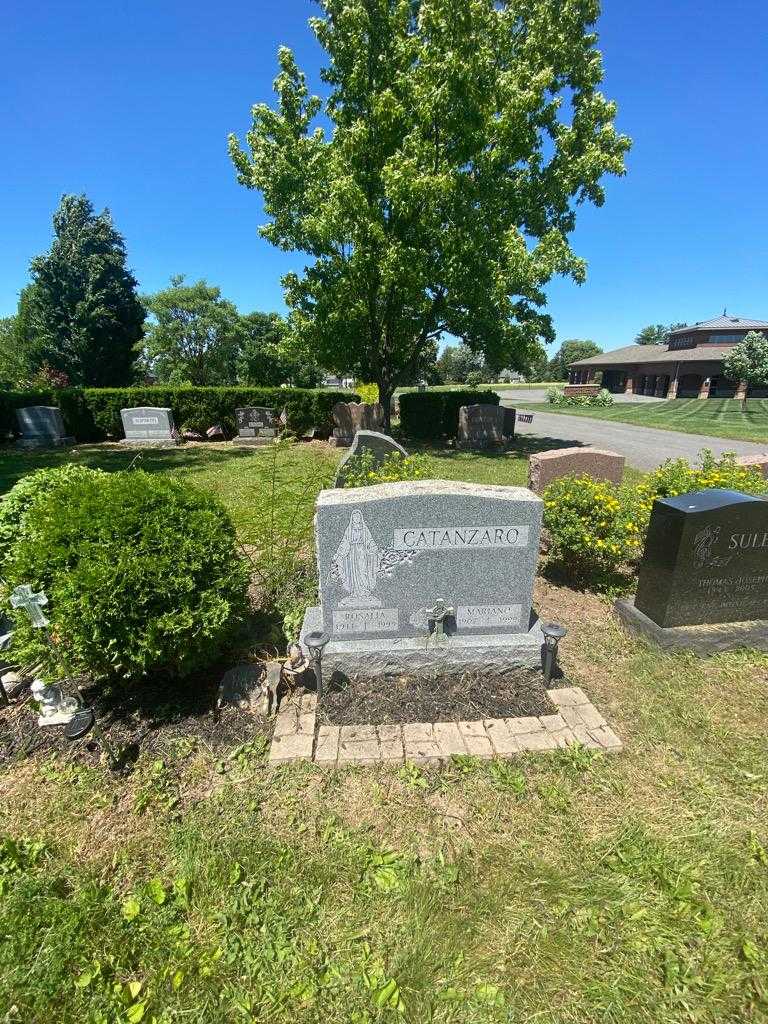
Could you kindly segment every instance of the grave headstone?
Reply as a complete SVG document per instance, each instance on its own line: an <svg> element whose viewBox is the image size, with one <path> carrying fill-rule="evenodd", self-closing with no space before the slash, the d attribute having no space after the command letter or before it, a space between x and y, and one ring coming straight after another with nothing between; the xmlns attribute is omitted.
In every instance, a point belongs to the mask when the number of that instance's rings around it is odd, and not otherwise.
<svg viewBox="0 0 768 1024"><path fill-rule="evenodd" d="M514 433L514 410L512 420L511 435L505 434L505 428L509 429L508 410L497 405L483 404L460 406L459 412L457 440L457 447L464 449L478 449L501 448Z"/></svg>
<svg viewBox="0 0 768 1024"><path fill-rule="evenodd" d="M639 571L635 606L662 627L743 621L768 618L768 499L722 489L710 489L656 501L653 508L645 547Z"/></svg>
<svg viewBox="0 0 768 1024"><path fill-rule="evenodd" d="M262 445L271 443L277 435L279 422L277 410L271 408L263 407L246 407L236 409L236 418L238 433L237 443L248 445Z"/></svg>
<svg viewBox="0 0 768 1024"><path fill-rule="evenodd" d="M341 447L349 447L352 443L356 433L361 430L369 430L378 431L384 426L384 407L379 403L337 403L332 409L333 421L333 433L328 443Z"/></svg>
<svg viewBox="0 0 768 1024"><path fill-rule="evenodd" d="M321 606L308 609L301 635L320 630L332 637L322 656L330 671L369 675L441 671L504 671L512 665L540 664L542 633L532 607L532 588L537 563L543 502L526 488L490 486L446 481L413 481L367 487L321 491L317 501L315 523Z"/></svg>
<svg viewBox="0 0 768 1024"><path fill-rule="evenodd" d="M170 408L148 407L138 407L120 410L125 437L120 443L135 446L160 447L181 444L182 440L175 428L172 412Z"/></svg>
<svg viewBox="0 0 768 1024"><path fill-rule="evenodd" d="M408 452L392 438L385 434L376 431L360 430L355 434L352 446L339 464L334 482L334 487L344 487L350 460L370 451L373 457L373 468L378 469L389 455L396 452L407 458Z"/></svg>
<svg viewBox="0 0 768 1024"><path fill-rule="evenodd" d="M528 488L541 495L546 487L555 480L565 476L589 476L596 480L602 480L617 484L622 483L625 461L625 457L612 451L589 447L570 447L543 452L529 456Z"/></svg>
<svg viewBox="0 0 768 1024"><path fill-rule="evenodd" d="M75 438L66 434L61 410L57 407L36 406L17 409L16 416L18 427L22 436L15 442L17 447L27 449L68 446L75 444Z"/></svg>
<svg viewBox="0 0 768 1024"><path fill-rule="evenodd" d="M759 471L763 477L768 479L768 451L761 454L737 457L736 461L738 465L749 469L753 469Z"/></svg>

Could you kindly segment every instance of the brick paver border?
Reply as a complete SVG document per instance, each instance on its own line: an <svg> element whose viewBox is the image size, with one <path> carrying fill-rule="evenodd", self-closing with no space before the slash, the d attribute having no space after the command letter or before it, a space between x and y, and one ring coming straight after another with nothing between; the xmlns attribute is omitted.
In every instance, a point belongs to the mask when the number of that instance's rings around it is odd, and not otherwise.
<svg viewBox="0 0 768 1024"><path fill-rule="evenodd" d="M546 691L558 713L544 716L396 725L316 726L316 694L309 693L283 703L278 712L268 760L272 765L302 759L330 767L352 764L362 765L383 762L438 764L459 753L487 759L562 748L578 742L587 747L613 753L623 748L621 740L579 687L567 687Z"/></svg>

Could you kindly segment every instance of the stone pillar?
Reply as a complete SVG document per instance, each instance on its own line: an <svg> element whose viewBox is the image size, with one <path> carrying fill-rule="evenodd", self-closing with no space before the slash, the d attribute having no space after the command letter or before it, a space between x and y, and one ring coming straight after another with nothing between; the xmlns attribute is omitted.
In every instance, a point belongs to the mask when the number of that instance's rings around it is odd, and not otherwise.
<svg viewBox="0 0 768 1024"><path fill-rule="evenodd" d="M737 387L733 396L735 400L743 401L747 396L748 386L746 381L740 381Z"/></svg>
<svg viewBox="0 0 768 1024"><path fill-rule="evenodd" d="M704 376L703 375L699 391L698 399L707 399L709 396L711 378Z"/></svg>
<svg viewBox="0 0 768 1024"><path fill-rule="evenodd" d="M632 373L628 373L627 378L625 383L624 394L633 394L634 388L634 381Z"/></svg>
<svg viewBox="0 0 768 1024"><path fill-rule="evenodd" d="M675 374L670 381L669 386L667 393L667 399L674 399L677 397L678 387L679 380L677 370Z"/></svg>

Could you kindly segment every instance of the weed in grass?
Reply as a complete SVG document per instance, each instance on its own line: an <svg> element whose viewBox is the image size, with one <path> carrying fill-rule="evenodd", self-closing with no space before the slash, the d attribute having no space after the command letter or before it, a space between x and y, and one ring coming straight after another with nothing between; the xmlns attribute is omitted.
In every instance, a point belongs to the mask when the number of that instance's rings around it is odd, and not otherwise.
<svg viewBox="0 0 768 1024"><path fill-rule="evenodd" d="M488 764L487 770L489 779L494 787L512 792L517 796L522 796L526 791L527 785L525 777L518 767L512 761L493 759Z"/></svg>

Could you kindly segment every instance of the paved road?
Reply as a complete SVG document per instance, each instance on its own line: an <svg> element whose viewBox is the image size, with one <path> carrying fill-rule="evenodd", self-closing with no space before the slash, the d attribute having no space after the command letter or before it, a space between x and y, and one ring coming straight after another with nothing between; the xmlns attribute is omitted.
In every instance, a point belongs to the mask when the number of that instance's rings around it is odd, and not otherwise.
<svg viewBox="0 0 768 1024"><path fill-rule="evenodd" d="M768 443L756 443L689 434L584 417L534 411L532 424L518 423L515 428L518 433L552 440L552 448L570 445L591 445L615 451L625 456L628 464L643 471L652 470L669 458L682 457L694 463L701 448L710 448L717 456L726 451L734 451L739 455L761 454L768 451Z"/></svg>

